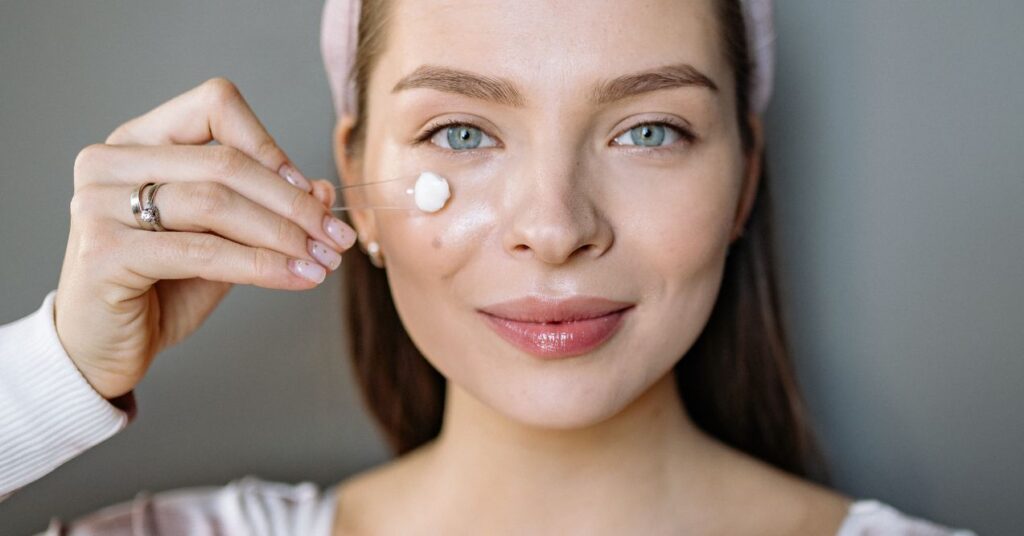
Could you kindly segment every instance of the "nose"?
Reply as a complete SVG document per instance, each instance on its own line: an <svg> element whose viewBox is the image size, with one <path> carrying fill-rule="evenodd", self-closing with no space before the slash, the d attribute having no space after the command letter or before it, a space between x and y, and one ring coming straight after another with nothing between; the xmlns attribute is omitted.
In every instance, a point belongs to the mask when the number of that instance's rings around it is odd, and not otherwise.
<svg viewBox="0 0 1024 536"><path fill-rule="evenodd" d="M532 258L551 265L559 265L580 257L597 258L611 247L614 235L612 227L604 216L597 200L596 181L590 180L581 156L572 152L556 152L528 159L530 164L522 166L517 177L512 177L507 184L509 223L503 237L503 246L512 256L523 258Z"/></svg>

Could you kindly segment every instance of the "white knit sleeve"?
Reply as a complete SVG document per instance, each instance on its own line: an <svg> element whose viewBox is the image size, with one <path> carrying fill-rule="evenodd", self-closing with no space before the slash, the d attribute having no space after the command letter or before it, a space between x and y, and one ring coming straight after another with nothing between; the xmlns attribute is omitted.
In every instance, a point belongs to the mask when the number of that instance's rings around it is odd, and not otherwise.
<svg viewBox="0 0 1024 536"><path fill-rule="evenodd" d="M39 309L25 317L0 326L0 502L18 489L42 477L76 456L125 428L136 417L134 391L108 401L90 385L63 348L56 331L53 306L56 293L55 288L47 294Z"/></svg>

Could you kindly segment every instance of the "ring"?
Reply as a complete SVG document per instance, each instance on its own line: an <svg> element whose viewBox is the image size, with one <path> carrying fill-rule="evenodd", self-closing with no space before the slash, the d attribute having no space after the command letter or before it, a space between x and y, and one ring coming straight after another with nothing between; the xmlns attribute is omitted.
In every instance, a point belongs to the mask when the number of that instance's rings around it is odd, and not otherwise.
<svg viewBox="0 0 1024 536"><path fill-rule="evenodd" d="M156 192L163 183L159 183L147 182L142 184L132 191L130 198L130 204L133 215L141 229L152 231L165 231L166 229L161 225L159 211L154 202ZM140 196L144 198L145 204L140 204ZM144 190L152 185L152 187L143 194Z"/></svg>

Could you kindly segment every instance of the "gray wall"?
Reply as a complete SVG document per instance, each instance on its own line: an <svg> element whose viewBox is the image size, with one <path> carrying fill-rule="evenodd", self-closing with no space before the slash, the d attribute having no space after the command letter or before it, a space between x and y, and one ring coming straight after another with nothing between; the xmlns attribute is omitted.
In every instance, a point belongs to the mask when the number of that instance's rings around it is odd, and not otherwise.
<svg viewBox="0 0 1024 536"><path fill-rule="evenodd" d="M1016 0L921 0L841 2L782 0L777 4L779 60L776 96L767 118L785 305L800 374L841 490L854 496L878 498L916 515L990 534L1013 533L1024 489L1022 409L1024 268L1024 136L1020 121L1024 107L1023 3ZM67 237L72 163L80 147L102 140L113 127L214 75L236 81L268 129L310 176L334 178L329 141L333 118L318 49L320 1L284 2L1 1L0 12L0 324L35 310L46 292L56 286ZM42 530L51 514L68 519L131 497L137 490L220 484L249 473L285 481L311 480L325 486L387 458L350 381L340 326L340 276L335 273L321 289L297 293L238 286L194 337L160 355L137 390L140 416L129 428L0 503L3 535Z"/></svg>

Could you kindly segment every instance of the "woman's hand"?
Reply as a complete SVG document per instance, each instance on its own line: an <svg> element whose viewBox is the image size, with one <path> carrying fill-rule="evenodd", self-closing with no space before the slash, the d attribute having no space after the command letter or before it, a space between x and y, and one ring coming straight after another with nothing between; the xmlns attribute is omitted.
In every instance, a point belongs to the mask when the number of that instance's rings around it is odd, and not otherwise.
<svg viewBox="0 0 1024 536"><path fill-rule="evenodd" d="M330 214L336 193L328 180L309 181L301 176L262 125L234 85L224 78L214 78L119 126L102 144L89 145L78 154L74 167L74 195L70 204L70 233L55 300L55 324L63 347L92 386L109 400L131 391L144 375L155 355L193 333L236 282L268 288L298 290L310 289L340 262L340 253L355 243L355 232ZM140 230L130 209L130 193L143 182L164 182L155 198L165 232Z"/></svg>

